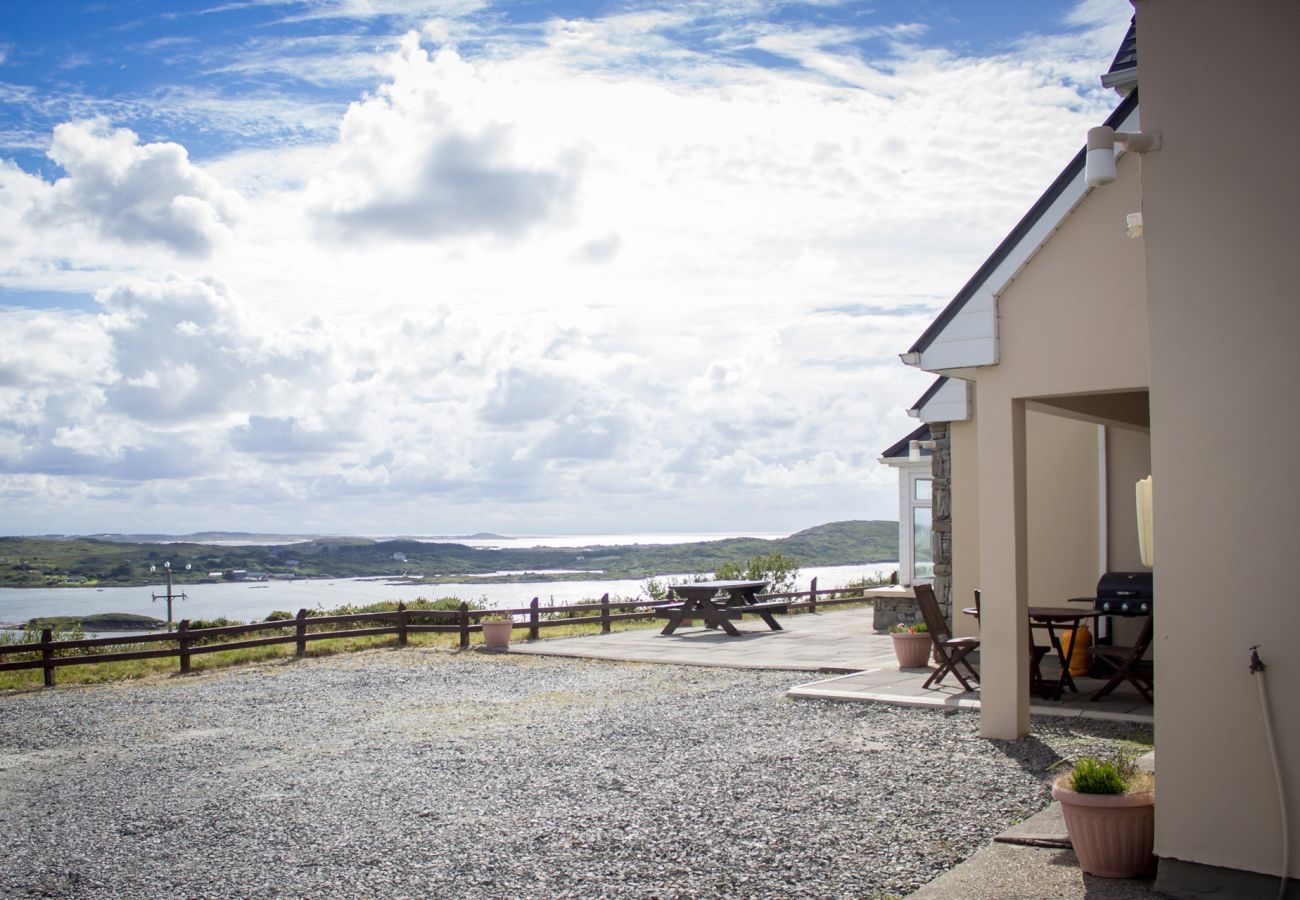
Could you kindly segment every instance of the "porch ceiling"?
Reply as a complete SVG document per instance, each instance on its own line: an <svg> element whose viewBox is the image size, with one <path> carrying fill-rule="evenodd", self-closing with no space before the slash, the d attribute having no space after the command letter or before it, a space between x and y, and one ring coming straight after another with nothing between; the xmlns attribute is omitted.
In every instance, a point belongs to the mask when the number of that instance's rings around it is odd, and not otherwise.
<svg viewBox="0 0 1300 900"><path fill-rule="evenodd" d="M1149 395L1147 390L1039 398L1026 402L1029 407L1044 412L1097 423L1146 430L1150 428Z"/></svg>

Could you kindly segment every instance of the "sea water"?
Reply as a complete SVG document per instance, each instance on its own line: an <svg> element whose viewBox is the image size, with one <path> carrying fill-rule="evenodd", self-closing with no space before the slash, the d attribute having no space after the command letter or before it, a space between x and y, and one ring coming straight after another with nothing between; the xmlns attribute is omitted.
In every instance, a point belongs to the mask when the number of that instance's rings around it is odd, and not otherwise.
<svg viewBox="0 0 1300 900"><path fill-rule="evenodd" d="M411 584L395 576L391 578L305 579L262 582L229 582L176 586L173 593L185 593L186 599L174 599L174 619L209 619L223 617L244 621L260 621L273 611L322 610L347 604L362 605L387 600L435 599L452 596L491 608L524 608L536 596L542 605L563 605L598 599L607 592L613 598L647 598L645 579L624 579L486 584L469 579L456 584ZM0 623L16 624L41 616L85 616L100 613L128 613L166 618L166 602L151 600L151 595L165 593L163 585L131 587L0 588ZM829 589L866 576L886 577L899 566L894 562L846 566L801 568L796 590L807 590L812 577L818 578L818 589ZM680 575L664 575L661 579L684 578Z"/></svg>

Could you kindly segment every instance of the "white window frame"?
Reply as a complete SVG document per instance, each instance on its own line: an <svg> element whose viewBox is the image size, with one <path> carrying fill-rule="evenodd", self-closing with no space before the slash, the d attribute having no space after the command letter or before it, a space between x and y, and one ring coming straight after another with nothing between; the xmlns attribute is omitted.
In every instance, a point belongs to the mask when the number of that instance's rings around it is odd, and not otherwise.
<svg viewBox="0 0 1300 900"><path fill-rule="evenodd" d="M917 482L921 480L933 480L929 456L917 461L889 461L899 469L899 584L909 586L915 583L929 583L933 577L917 579L915 575L914 512L916 508L932 508L934 500L920 501L915 499Z"/></svg>

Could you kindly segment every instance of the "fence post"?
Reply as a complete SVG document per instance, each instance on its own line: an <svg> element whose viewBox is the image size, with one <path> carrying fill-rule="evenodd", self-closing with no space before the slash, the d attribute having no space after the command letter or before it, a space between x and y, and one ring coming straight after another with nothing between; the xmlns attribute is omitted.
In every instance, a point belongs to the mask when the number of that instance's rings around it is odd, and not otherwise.
<svg viewBox="0 0 1300 900"><path fill-rule="evenodd" d="M54 668L52 664L53 656L53 649L51 645L53 638L52 629L46 628L41 631L41 653L43 665L44 686L52 688L55 684Z"/></svg>
<svg viewBox="0 0 1300 900"><path fill-rule="evenodd" d="M180 668L181 674L189 674L191 670L190 648L191 640L188 635L191 622L187 619L180 622L177 631L177 636L179 652Z"/></svg>
<svg viewBox="0 0 1300 900"><path fill-rule="evenodd" d="M469 632L469 608L467 602L462 601L459 608L459 645L460 649L467 649L470 643Z"/></svg>
<svg viewBox="0 0 1300 900"><path fill-rule="evenodd" d="M529 640L539 640L539 614L538 610L539 602L539 597L534 597L530 602L529 625Z"/></svg>
<svg viewBox="0 0 1300 900"><path fill-rule="evenodd" d="M296 616L296 657L302 657L306 655L306 626L307 610L301 607Z"/></svg>
<svg viewBox="0 0 1300 900"><path fill-rule="evenodd" d="M403 602L399 602L397 613L397 647L403 647L407 646L408 637L407 632L409 613Z"/></svg>
<svg viewBox="0 0 1300 900"><path fill-rule="evenodd" d="M814 613L816 612L817 597L817 577L813 577L810 583L809 612Z"/></svg>
<svg viewBox="0 0 1300 900"><path fill-rule="evenodd" d="M610 605L609 594L605 593L601 599L601 633L606 634L610 633Z"/></svg>

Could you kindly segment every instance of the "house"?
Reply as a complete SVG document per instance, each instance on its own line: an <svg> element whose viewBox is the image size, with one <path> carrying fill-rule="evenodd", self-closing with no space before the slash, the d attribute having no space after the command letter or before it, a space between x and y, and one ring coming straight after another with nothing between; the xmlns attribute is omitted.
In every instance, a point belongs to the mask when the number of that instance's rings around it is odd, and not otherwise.
<svg viewBox="0 0 1300 900"><path fill-rule="evenodd" d="M1300 435L1292 399L1300 380L1300 254L1296 253L1300 182L1293 150L1300 138L1300 58L1291 45L1300 28L1300 5L1262 0L1135 0L1135 26L1103 81L1124 96L1107 123L1117 131L1159 136L1158 148L1118 155L1114 183L1093 187L1085 179L1085 150L1077 156L902 359L947 380L913 410L936 434L935 464L951 474L943 497L936 477L933 504L951 507L951 599L983 593L981 732L992 739L1028 734L1027 607L1030 597L1056 601L1093 592L1100 571L1139 569L1133 484L1149 472L1154 490L1158 888L1176 896L1276 897L1279 876L1300 877L1300 828L1290 827L1289 848L1282 848L1283 823L1297 821L1300 747L1300 664L1288 638L1300 621L1291 567L1300 482L1288 465ZM1269 452L1241 455L1241 437L1254 434ZM1250 648L1257 644L1266 669L1251 671Z"/></svg>
<svg viewBox="0 0 1300 900"><path fill-rule="evenodd" d="M930 444L932 440L929 424L923 424L883 452L877 461L897 470L899 478L899 583L908 586L920 581L930 582L934 576L934 556L932 548L932 491L933 479Z"/></svg>

